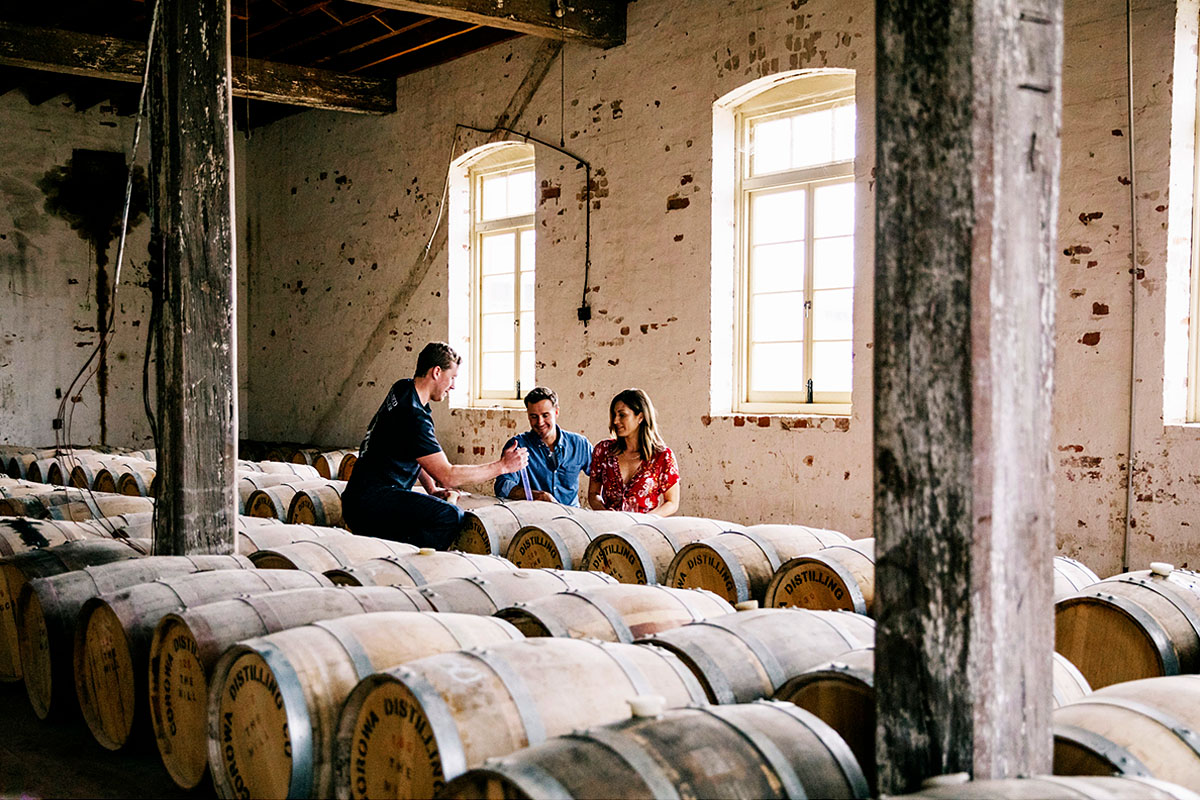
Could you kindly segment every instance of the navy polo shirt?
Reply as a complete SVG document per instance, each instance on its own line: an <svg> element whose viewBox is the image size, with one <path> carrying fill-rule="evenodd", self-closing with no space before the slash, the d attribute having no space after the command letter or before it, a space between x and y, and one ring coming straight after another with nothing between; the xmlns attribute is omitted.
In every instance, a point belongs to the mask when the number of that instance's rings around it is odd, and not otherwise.
<svg viewBox="0 0 1200 800"><path fill-rule="evenodd" d="M351 483L363 488L382 486L398 486L406 490L411 489L419 476L420 466L416 459L442 451L436 435L429 405L421 403L412 379L401 379L392 386L379 409L372 419L360 448L360 454L351 476Z"/></svg>
<svg viewBox="0 0 1200 800"><path fill-rule="evenodd" d="M576 433L564 431L560 426L553 451L545 445L540 436L529 430L510 439L505 448L514 443L528 450L528 473L531 489L547 492L563 505L578 506L579 472L589 473L592 449L592 445L586 437ZM508 497L512 489L521 483L521 476L519 472L502 475L495 480L494 490L497 497Z"/></svg>

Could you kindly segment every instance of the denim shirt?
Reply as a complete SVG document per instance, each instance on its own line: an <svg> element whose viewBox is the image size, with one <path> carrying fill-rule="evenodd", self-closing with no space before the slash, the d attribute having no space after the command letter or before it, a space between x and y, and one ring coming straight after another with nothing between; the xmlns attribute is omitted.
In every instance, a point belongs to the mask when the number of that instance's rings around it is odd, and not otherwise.
<svg viewBox="0 0 1200 800"><path fill-rule="evenodd" d="M562 505L578 506L579 473L589 473L592 449L592 445L585 436L557 428L558 434L553 451L545 445L540 436L530 430L511 438L504 448L514 443L528 450L528 473L531 490L547 491ZM496 496L507 498L514 487L521 484L520 471L499 476L493 484Z"/></svg>

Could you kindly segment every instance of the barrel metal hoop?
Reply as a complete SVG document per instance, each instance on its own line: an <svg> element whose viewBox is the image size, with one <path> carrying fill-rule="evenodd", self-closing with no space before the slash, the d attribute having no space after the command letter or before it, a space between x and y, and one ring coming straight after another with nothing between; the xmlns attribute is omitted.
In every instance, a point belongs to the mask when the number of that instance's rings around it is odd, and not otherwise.
<svg viewBox="0 0 1200 800"><path fill-rule="evenodd" d="M626 536L624 532L617 532L611 535L618 536L621 540L627 543L641 563L644 576L647 585L655 585L659 583L659 578L653 558L643 543L635 537Z"/></svg>
<svg viewBox="0 0 1200 800"><path fill-rule="evenodd" d="M1167 713L1160 709L1130 699L1101 696L1091 694L1079 701L1080 704L1098 704L1128 710L1146 717L1159 724L1170 731L1200 757L1200 735Z"/></svg>
<svg viewBox="0 0 1200 800"><path fill-rule="evenodd" d="M464 746L454 716L445 700L433 685L420 673L405 666L389 671L390 674L396 676L419 703L435 735L441 759L443 778L449 780L467 771L467 764Z"/></svg>
<svg viewBox="0 0 1200 800"><path fill-rule="evenodd" d="M553 529L548 526L545 528L538 529L552 540L557 550L561 563L561 568L565 570L570 570L574 568L573 561L564 541L560 535ZM579 525L586 536L590 533L589 529L580 521L570 517L563 517Z"/></svg>
<svg viewBox="0 0 1200 800"><path fill-rule="evenodd" d="M629 765L649 789L649 796L657 800L681 800L681 795L671 776L666 773L660 764L649 752L623 736L619 729L598 727L581 734L572 734L569 738L593 741L612 752Z"/></svg>
<svg viewBox="0 0 1200 800"><path fill-rule="evenodd" d="M1195 632L1200 638L1200 616L1187 601L1182 593L1181 588L1168 579L1148 579L1150 580L1128 581L1123 582L1134 582L1144 586L1165 599L1180 612Z"/></svg>
<svg viewBox="0 0 1200 800"><path fill-rule="evenodd" d="M777 690L786 679L786 672L768 646L742 626L738 629L733 628L723 621L724 617L717 617L697 623L691 625L706 625L721 628L740 640L757 658L772 684L772 691Z"/></svg>
<svg viewBox="0 0 1200 800"><path fill-rule="evenodd" d="M750 593L749 577L744 566L731 550L720 543L712 540L703 540L703 544L719 556L724 562L734 583L736 602L753 599Z"/></svg>
<svg viewBox="0 0 1200 800"><path fill-rule="evenodd" d="M695 674L674 651L650 643L646 640L642 640L642 644L653 649L661 650L664 658L683 683L693 704L705 705L709 702L707 694L699 679Z"/></svg>
<svg viewBox="0 0 1200 800"><path fill-rule="evenodd" d="M323 630L333 637L341 646L353 664L357 676L360 681L377 671L365 649L362 644L354 634L332 620L314 622L312 625Z"/></svg>
<svg viewBox="0 0 1200 800"><path fill-rule="evenodd" d="M508 692L515 704L525 732L528 746L539 744L546 740L547 736L544 725L529 687L521 676L507 661L488 650L477 649L459 651L463 654L480 661L494 673Z"/></svg>
<svg viewBox="0 0 1200 800"><path fill-rule="evenodd" d="M762 537L748 528L738 532L750 540L761 550L768 560L772 573L778 570L782 563L777 550Z"/></svg>
<svg viewBox="0 0 1200 800"><path fill-rule="evenodd" d="M571 798L572 794L554 775L537 763L529 760L513 762L501 759L491 759L478 769L482 772L490 772L507 779L521 789L525 796L537 800L544 798Z"/></svg>
<svg viewBox="0 0 1200 800"><path fill-rule="evenodd" d="M767 700L755 701L762 706L771 708L799 720L817 735L842 772L855 798L871 798L870 786L855 754L839 733L833 727L817 716L791 703Z"/></svg>
<svg viewBox="0 0 1200 800"><path fill-rule="evenodd" d="M706 706L696 710L713 717L732 730L758 753L778 778L784 790L783 796L791 800L807 800L808 795L804 788L803 783L788 759L771 740L760 732L757 737L743 727L744 723L733 720L723 706ZM839 766L845 772L844 766L839 762ZM802 723L807 721L800 719Z"/></svg>
<svg viewBox="0 0 1200 800"><path fill-rule="evenodd" d="M1061 740L1078 746L1089 751L1103 759L1118 774L1126 776L1154 777L1146 765L1129 751L1120 745L1099 734L1077 726L1059 723L1053 725L1053 735L1055 740Z"/></svg>
<svg viewBox="0 0 1200 800"><path fill-rule="evenodd" d="M656 693L654 688L638 667L620 651L619 647L607 647L599 641L590 639L583 639L599 649L619 667L629 681L636 695L651 695Z"/></svg>
<svg viewBox="0 0 1200 800"><path fill-rule="evenodd" d="M631 643L634 637L630 628L616 608L606 601L599 598L587 595L577 591L570 592L596 609L609 623L620 643Z"/></svg>
<svg viewBox="0 0 1200 800"><path fill-rule="evenodd" d="M278 632L286 628L281 619L269 605L270 593L265 593L260 595L242 595L235 599L246 605L257 615L268 634Z"/></svg>
<svg viewBox="0 0 1200 800"><path fill-rule="evenodd" d="M271 669L283 702L288 726L288 736L291 741L291 773L287 797L308 797L312 795L314 757L311 716L299 676L286 655L273 642L259 641L254 644L253 649Z"/></svg>
<svg viewBox="0 0 1200 800"><path fill-rule="evenodd" d="M1180 674L1181 668L1177 652L1168 634L1154 617L1139 605L1123 597L1113 595L1101 590L1088 592L1074 597L1096 598L1124 613L1135 621L1141 629L1151 640L1160 658L1165 675L1173 675Z"/></svg>
<svg viewBox="0 0 1200 800"><path fill-rule="evenodd" d="M840 579L850 595L853 612L863 615L867 614L866 602L861 587L851 571L845 565L833 558L822 559L819 563L828 568ZM813 557L821 559L821 553L819 552ZM834 545L834 547L846 547L839 545Z"/></svg>
<svg viewBox="0 0 1200 800"><path fill-rule="evenodd" d="M407 574L414 580L417 586L422 586L426 585L430 582L416 566L412 564L411 559L407 559L402 562L398 559L394 562Z"/></svg>

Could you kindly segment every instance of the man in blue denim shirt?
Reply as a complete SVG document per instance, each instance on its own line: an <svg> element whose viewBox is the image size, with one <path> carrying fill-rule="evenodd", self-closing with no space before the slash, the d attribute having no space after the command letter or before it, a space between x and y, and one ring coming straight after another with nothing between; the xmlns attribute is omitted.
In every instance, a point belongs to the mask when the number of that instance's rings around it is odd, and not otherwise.
<svg viewBox="0 0 1200 800"><path fill-rule="evenodd" d="M579 507L579 473L589 474L592 446L587 438L579 434L562 430L557 423L559 412L557 395L552 389L537 386L524 398L531 429L512 438L504 447L515 445L526 449L529 459L527 470L533 499ZM520 473L500 475L495 481L494 490L499 498L526 499Z"/></svg>

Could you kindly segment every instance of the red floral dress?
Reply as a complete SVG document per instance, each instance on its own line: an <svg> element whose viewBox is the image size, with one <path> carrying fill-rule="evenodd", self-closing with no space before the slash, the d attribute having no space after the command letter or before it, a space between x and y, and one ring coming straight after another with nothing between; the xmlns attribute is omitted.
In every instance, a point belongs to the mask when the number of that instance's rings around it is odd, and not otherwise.
<svg viewBox="0 0 1200 800"><path fill-rule="evenodd" d="M657 453L651 460L643 462L627 485L622 478L615 439L598 441L593 451L589 475L591 480L601 482L601 499L607 509L643 513L650 512L660 504L666 491L679 481L678 467L672 451L667 447Z"/></svg>

